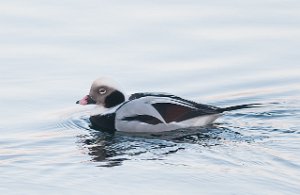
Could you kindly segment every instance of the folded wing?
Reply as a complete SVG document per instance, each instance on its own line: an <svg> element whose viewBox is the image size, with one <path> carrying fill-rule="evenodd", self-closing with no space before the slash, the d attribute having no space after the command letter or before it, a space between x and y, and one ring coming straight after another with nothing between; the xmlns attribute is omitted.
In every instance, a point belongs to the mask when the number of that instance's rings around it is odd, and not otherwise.
<svg viewBox="0 0 300 195"><path fill-rule="evenodd" d="M179 122L190 119L196 117L206 115L218 114L220 112L218 107L211 106L209 105L199 104L195 102L183 99L177 96L171 94L159 93L137 93L132 95L129 99L132 100L136 100L141 98L149 99L148 103L151 104L154 109L160 114L161 118L163 118L166 123L175 122Z"/></svg>

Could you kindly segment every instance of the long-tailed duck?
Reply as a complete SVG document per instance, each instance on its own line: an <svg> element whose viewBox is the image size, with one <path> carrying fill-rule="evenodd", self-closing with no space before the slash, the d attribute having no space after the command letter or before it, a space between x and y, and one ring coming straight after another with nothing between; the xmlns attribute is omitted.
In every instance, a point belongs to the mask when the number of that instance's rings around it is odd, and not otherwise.
<svg viewBox="0 0 300 195"><path fill-rule="evenodd" d="M105 78L101 78L94 81L91 87L89 94L76 103L81 105L94 104L104 107L107 111L101 114L90 116L92 128L106 131L141 132L158 132L169 131L183 128L199 126L204 126L213 122L224 112L244 108L248 108L252 104L234 106L223 108L209 105L201 104L188 100L179 97L174 95L163 93L137 93L133 94L128 98L124 95L115 82Z"/></svg>

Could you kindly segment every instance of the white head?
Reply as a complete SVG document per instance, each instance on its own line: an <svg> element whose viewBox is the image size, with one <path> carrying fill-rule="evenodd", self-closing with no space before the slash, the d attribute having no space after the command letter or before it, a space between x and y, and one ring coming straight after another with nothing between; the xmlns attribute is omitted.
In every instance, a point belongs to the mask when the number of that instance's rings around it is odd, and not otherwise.
<svg viewBox="0 0 300 195"><path fill-rule="evenodd" d="M120 104L125 101L125 96L121 91L117 83L112 80L108 78L99 78L93 82L91 87L90 90L89 95L87 95L82 99L81 100L76 102L78 104L84 105L91 104L95 104L100 105L106 108L110 108Z"/></svg>

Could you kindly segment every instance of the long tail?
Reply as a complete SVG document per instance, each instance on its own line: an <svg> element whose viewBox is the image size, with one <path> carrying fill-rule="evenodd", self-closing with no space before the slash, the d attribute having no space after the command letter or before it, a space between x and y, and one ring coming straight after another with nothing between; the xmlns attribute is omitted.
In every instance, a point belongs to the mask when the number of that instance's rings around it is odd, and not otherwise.
<svg viewBox="0 0 300 195"><path fill-rule="evenodd" d="M253 104L245 104L233 106L222 108L219 109L220 112L230 111L235 110L247 108L252 108L260 106L262 104L255 103Z"/></svg>

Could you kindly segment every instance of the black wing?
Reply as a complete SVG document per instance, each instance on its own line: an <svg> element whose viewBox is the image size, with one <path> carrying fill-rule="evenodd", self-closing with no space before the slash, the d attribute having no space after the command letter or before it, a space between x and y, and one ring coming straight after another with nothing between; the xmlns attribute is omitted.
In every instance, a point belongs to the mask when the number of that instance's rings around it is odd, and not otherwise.
<svg viewBox="0 0 300 195"><path fill-rule="evenodd" d="M222 113L221 108L214 106L204 104L200 104L196 102L188 100L182 98L171 94L163 93L151 93L147 92L145 93L138 93L132 94L129 98L129 100L139 99L140 98L149 96L156 97L167 97L182 104L186 105L189 107L194 107L206 114L211 114Z"/></svg>
<svg viewBox="0 0 300 195"><path fill-rule="evenodd" d="M175 104L169 103L157 103L152 105L160 114L164 119L167 123L174 122L179 122L190 119L195 117L207 115L217 114L220 112L210 109L199 109L195 107L190 107L182 105Z"/></svg>
<svg viewBox="0 0 300 195"><path fill-rule="evenodd" d="M200 116L216 114L221 113L220 108L208 105L202 104L197 103L189 100L187 100L171 94L161 93L136 93L132 95L131 95L129 99L129 100L133 100L138 99L144 97L161 97L168 98L172 101L171 102L165 103L156 103L151 105L160 113L160 114L167 123L172 122L178 122L190 119L196 117Z"/></svg>
<svg viewBox="0 0 300 195"><path fill-rule="evenodd" d="M136 93L132 94L129 98L129 100L133 100L138 99L144 97L150 96L155 97L178 97L171 94L163 93L154 93L146 92L144 93Z"/></svg>

